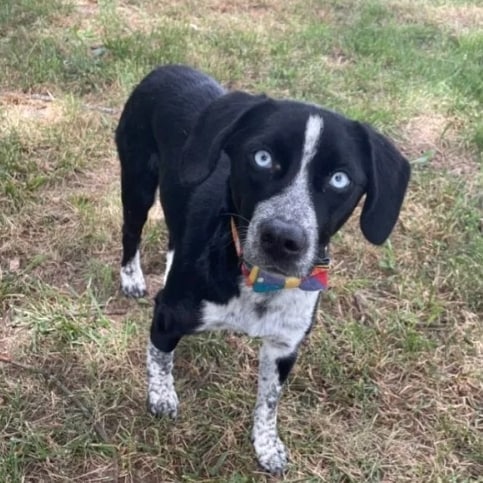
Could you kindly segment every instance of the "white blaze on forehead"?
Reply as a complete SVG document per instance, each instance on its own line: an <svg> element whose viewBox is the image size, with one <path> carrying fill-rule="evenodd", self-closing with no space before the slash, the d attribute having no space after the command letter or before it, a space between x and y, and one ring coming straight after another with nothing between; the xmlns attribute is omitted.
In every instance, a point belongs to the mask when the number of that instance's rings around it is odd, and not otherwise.
<svg viewBox="0 0 483 483"><path fill-rule="evenodd" d="M272 263L262 248L259 233L260 224L267 220L271 220L277 218L300 227L305 232L308 242L308 247L294 265L293 272L299 276L306 275L312 266L317 255L318 237L317 219L314 205L311 195L308 166L316 155L324 125L322 117L316 113L308 116L305 128L302 156L299 169L289 184L279 193L258 203L254 211L248 230L243 249L245 257L256 265L268 265Z"/></svg>
<svg viewBox="0 0 483 483"><path fill-rule="evenodd" d="M322 117L319 115L310 115L307 121L305 132L304 141L302 163L302 170L306 167L308 163L312 160L315 155L320 139L323 129L324 125Z"/></svg>

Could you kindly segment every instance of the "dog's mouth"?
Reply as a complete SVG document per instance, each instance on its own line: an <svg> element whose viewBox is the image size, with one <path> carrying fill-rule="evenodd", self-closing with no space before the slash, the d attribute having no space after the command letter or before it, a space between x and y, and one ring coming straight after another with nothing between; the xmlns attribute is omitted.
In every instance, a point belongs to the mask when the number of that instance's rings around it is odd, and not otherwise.
<svg viewBox="0 0 483 483"><path fill-rule="evenodd" d="M285 266L281 264L276 264L265 261L265 260L259 263L250 260L245 257L242 257L242 262L248 270L258 267L262 271L266 273L275 277L302 278L308 275L312 266L306 270L301 270L296 267L290 266Z"/></svg>
<svg viewBox="0 0 483 483"><path fill-rule="evenodd" d="M242 261L246 268L250 270L254 267L258 267L261 270L265 272L274 276L281 277L295 277L299 275L293 274L279 268L274 265L268 264L259 264L251 262L245 258L243 258Z"/></svg>

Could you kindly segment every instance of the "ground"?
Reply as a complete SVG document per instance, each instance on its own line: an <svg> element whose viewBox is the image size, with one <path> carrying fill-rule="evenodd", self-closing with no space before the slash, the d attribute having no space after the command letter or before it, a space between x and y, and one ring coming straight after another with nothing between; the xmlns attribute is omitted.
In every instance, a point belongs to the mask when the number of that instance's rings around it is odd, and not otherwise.
<svg viewBox="0 0 483 483"><path fill-rule="evenodd" d="M120 224L119 169L112 136L122 105L133 86L155 65L181 61L205 70L230 87L313 101L370 123L392 138L412 162L413 174L402 216L389 242L379 249L364 242L358 227L358 212L333 242L332 290L324 296L317 324L286 387L279 414L281 436L291 452L285 481L374 482L480 482L483 471L483 331L482 324L483 236L481 166L483 142L483 34L483 8L478 1L446 0L236 1L74 0L4 0L0 8L0 473L0 481L120 481L124 482L207 481L249 482L271 479L257 468L249 437L257 370L257 342L236 335L215 334L183 339L175 360L175 375L181 406L177 422L153 419L145 411L145 347L155 291L160 287L164 265L165 231L159 209L152 211L143 239L143 261L150 295L139 301L125 299L119 292Z"/></svg>

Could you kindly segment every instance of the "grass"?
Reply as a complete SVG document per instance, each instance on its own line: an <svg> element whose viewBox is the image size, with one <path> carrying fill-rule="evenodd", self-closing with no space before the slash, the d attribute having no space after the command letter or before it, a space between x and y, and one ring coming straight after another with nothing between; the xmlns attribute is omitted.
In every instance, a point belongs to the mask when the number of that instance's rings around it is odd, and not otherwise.
<svg viewBox="0 0 483 483"><path fill-rule="evenodd" d="M373 482L399 481L471 482L483 475L482 281L481 168L483 144L482 9L478 1L440 0L245 2L187 2L59 0L5 0L0 10L0 354L21 365L0 365L0 481L220 481L247 482L267 479L257 468L249 439L251 412L255 398L257 341L228 334L210 334L181 341L175 367L181 412L177 423L153 419L145 413L144 349L151 315L151 299L162 281L164 227L155 210L146 228L143 251L150 297L137 302L123 298L118 291L121 217L117 161L112 140L118 113L130 90L156 64L182 61L206 70L231 87L314 101L369 122L394 138L413 163L412 184L400 221L390 241L381 248L370 247L359 234L357 215L334 240L333 286L321 305L318 323L289 382L280 409L280 430L292 457L286 481Z"/></svg>

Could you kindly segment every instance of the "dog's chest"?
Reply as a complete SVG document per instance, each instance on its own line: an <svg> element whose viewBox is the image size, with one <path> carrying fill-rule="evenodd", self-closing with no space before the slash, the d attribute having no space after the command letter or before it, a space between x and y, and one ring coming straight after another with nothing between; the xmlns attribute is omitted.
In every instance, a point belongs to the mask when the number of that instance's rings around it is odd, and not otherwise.
<svg viewBox="0 0 483 483"><path fill-rule="evenodd" d="M256 293L250 288L243 284L240 289L240 296L234 297L226 304L217 304L205 301L202 306L202 324L198 330L230 330L243 333L255 337L273 337L279 339L290 339L298 334L303 335L310 325L318 296L318 292L305 292L298 289L288 289L266 294Z"/></svg>

